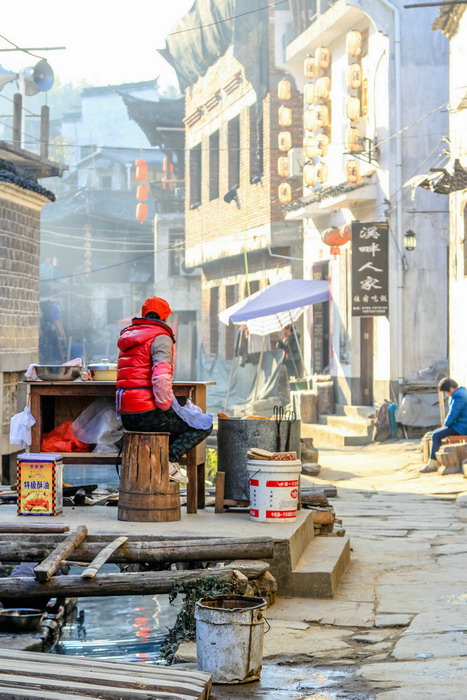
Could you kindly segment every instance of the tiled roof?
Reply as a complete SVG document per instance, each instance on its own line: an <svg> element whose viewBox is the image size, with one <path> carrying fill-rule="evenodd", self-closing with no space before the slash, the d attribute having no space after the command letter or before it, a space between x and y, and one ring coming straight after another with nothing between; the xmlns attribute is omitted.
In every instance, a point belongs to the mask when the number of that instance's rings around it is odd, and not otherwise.
<svg viewBox="0 0 467 700"><path fill-rule="evenodd" d="M16 185L23 189L31 191L41 195L52 201L55 201L55 194L38 184L37 180L31 174L26 173L9 161L0 158L0 181L4 182L8 182Z"/></svg>

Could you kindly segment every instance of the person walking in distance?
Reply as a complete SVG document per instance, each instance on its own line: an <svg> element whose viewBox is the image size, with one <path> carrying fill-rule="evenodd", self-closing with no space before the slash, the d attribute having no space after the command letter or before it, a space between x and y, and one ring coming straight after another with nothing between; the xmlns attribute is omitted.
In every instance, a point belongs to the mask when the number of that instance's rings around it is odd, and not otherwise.
<svg viewBox="0 0 467 700"><path fill-rule="evenodd" d="M443 426L434 431L432 435L432 447L430 457L427 463L420 471L422 473L436 472L439 466L436 458L436 454L440 447L443 439L449 436L456 435L467 435L467 389L460 387L454 379L448 377L441 380L438 385L438 390L444 393L449 399L449 410Z"/></svg>
<svg viewBox="0 0 467 700"><path fill-rule="evenodd" d="M142 432L169 432L169 474L171 480L187 483L188 479L179 467L179 459L189 450L207 438L212 431L212 416L204 413L196 406L189 401L182 407L173 394L174 348L175 340L172 330L166 321L173 311L167 301L157 297L150 297L143 303L141 317L133 317L131 325L121 331L117 344L119 348L116 403L124 428L129 431Z"/></svg>

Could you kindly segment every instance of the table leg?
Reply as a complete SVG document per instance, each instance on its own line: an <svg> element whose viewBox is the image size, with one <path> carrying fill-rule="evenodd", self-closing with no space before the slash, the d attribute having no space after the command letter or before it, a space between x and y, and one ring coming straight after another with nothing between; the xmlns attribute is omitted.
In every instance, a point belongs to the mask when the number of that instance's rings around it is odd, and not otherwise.
<svg viewBox="0 0 467 700"><path fill-rule="evenodd" d="M205 463L200 463L202 464L197 464L197 492L198 508L203 509L205 508Z"/></svg>
<svg viewBox="0 0 467 700"><path fill-rule="evenodd" d="M189 481L187 487L187 513L192 514L197 514L198 490L198 472L196 454L196 448L190 449L187 454L187 473Z"/></svg>

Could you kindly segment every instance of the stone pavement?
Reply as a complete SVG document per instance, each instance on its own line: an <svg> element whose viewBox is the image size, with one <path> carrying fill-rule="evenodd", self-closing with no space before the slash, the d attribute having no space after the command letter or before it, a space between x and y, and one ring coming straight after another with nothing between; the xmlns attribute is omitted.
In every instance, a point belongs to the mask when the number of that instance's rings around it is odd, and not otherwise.
<svg viewBox="0 0 467 700"><path fill-rule="evenodd" d="M379 700L413 700L431 698L450 700L467 697L467 584L466 577L467 553L467 496L456 496L467 490L467 482L462 475L420 474L421 462L418 441L396 441L362 447L320 450L321 473L319 478L303 477L307 485L337 484L338 496L333 502L336 512L351 539L352 559L335 599L280 598L266 613L272 629L265 635L265 672L261 682L235 687L214 686L213 698L275 698L284 697L320 700L375 698ZM180 660L194 661L194 646L185 644L180 650Z"/></svg>

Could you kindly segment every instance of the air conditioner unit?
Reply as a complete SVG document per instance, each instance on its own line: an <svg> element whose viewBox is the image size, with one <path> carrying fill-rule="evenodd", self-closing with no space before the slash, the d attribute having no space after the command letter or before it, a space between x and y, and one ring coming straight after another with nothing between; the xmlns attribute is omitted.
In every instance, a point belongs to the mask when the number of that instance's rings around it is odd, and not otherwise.
<svg viewBox="0 0 467 700"><path fill-rule="evenodd" d="M304 154L303 148L292 148L288 151L289 167L289 178L297 179L301 179L303 175L302 173L304 165L306 161Z"/></svg>
<svg viewBox="0 0 467 700"><path fill-rule="evenodd" d="M180 276L186 277L190 277L199 276L201 271L200 268L187 268L185 265L184 259L182 258L180 259L179 268L179 272Z"/></svg>

